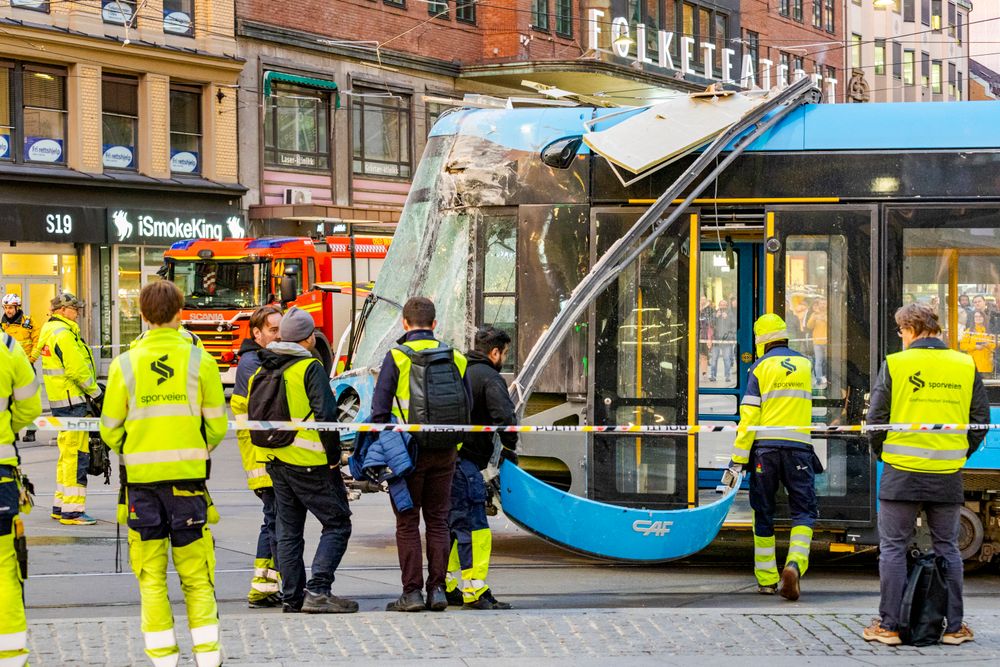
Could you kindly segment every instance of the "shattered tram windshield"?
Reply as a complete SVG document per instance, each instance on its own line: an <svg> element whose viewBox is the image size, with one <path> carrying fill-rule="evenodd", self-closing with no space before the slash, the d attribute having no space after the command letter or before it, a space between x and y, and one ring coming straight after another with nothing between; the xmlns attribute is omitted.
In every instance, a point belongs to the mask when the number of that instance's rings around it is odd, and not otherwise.
<svg viewBox="0 0 1000 667"><path fill-rule="evenodd" d="M177 261L173 263L172 278L185 294L185 308L222 308L238 309L255 308L265 304L268 297L267 286L267 268L265 262L244 262L199 260L197 261Z"/></svg>

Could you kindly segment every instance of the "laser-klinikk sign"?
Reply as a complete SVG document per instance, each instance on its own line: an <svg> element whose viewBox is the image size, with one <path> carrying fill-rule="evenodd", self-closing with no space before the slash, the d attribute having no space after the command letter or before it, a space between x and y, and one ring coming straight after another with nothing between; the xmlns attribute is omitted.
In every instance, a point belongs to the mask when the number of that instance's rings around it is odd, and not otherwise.
<svg viewBox="0 0 1000 667"><path fill-rule="evenodd" d="M825 83L831 99L835 99L837 79L824 76L818 72L809 75L802 69L791 70L787 65L779 64L775 67L773 61L760 57L760 80L758 82L753 60L749 54L743 55L739 68L733 68L737 51L730 48L721 49L721 68L716 71L715 60L716 44L711 42L697 42L694 37L682 35L678 38L673 32L658 30L656 42L657 46L656 61L651 58L647 50L647 32L649 28L643 24L630 25L626 17L616 17L611 20L610 37L612 53L622 58L629 58L641 64L654 66L739 86L745 89L757 87L767 90L774 85L786 85L810 75L817 86ZM588 47L597 51L600 47L601 36L606 26L606 12L598 9L588 9ZM675 64L673 54L675 38L678 42L679 63Z"/></svg>

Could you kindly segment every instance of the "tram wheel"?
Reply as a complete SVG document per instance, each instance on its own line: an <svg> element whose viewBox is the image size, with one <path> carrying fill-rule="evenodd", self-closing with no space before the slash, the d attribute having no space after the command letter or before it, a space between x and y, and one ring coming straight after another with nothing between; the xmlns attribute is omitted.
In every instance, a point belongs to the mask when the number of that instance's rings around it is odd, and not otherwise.
<svg viewBox="0 0 1000 667"><path fill-rule="evenodd" d="M966 569L969 569L970 559L976 559L972 562L980 562L975 558L979 555L984 539L984 527L979 515L962 505L960 512L959 548L963 559L966 563Z"/></svg>

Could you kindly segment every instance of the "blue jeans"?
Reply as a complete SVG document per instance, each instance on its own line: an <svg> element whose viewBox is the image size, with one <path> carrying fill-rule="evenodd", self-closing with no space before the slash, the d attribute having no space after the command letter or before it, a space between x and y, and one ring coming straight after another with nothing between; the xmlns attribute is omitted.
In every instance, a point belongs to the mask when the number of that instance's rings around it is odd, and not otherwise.
<svg viewBox="0 0 1000 667"><path fill-rule="evenodd" d="M825 378L827 374L826 364L827 358L827 344L814 344L814 358L815 358L813 370L814 379L818 382Z"/></svg>
<svg viewBox="0 0 1000 667"><path fill-rule="evenodd" d="M710 379L714 380L717 376L716 372L719 359L721 358L723 362L724 376L727 379L731 378L735 357L735 342L731 341L716 341L713 345L711 352L709 367L709 373Z"/></svg>
<svg viewBox="0 0 1000 667"><path fill-rule="evenodd" d="M305 589L316 594L329 594L338 567L346 550L351 533L351 522L347 494L339 469L331 469L327 466L305 468L274 461L266 463L266 469L272 480L276 503L277 562L282 579L282 601L295 608L301 607ZM320 521L322 528L320 539L312 563L312 575L307 583L303 558L304 546L304 529L307 512L311 513Z"/></svg>
<svg viewBox="0 0 1000 667"><path fill-rule="evenodd" d="M963 582L963 563L958 544L961 505L956 503L928 503L880 500L878 514L878 525L880 540L880 556L879 567L881 596L879 610L883 627L890 630L898 630L901 605L908 576L906 555L912 543L917 519L921 510L925 511L935 554L945 559L947 566L945 581L949 594L946 633L956 632L960 629L964 613L962 596Z"/></svg>

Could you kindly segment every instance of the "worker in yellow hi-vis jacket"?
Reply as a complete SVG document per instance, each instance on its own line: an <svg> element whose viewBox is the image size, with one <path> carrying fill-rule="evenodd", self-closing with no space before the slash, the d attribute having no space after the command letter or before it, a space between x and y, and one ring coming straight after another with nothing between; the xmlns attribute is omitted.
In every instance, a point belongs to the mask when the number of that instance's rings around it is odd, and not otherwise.
<svg viewBox="0 0 1000 667"><path fill-rule="evenodd" d="M22 588L23 574L19 561L19 552L24 546L24 529L19 514L30 511L30 501L19 474L19 457L15 442L17 433L41 414L41 404L39 386L26 354L18 343L7 334L0 334L0 402L3 408L0 412L0 667L21 667L27 663L26 623Z"/></svg>
<svg viewBox="0 0 1000 667"><path fill-rule="evenodd" d="M179 653L167 588L168 545L184 593L196 667L213 667L221 664L218 613L214 589L214 546L208 524L218 519L206 488L209 454L223 439L227 428L224 397L217 363L178 331L183 295L173 282L162 281L146 285L140 292L140 312L152 328L139 345L116 358L110 366L107 394L101 417L101 435L124 465L123 496L119 509L119 521L128 525L130 562L139 582L142 604L142 629L147 654L156 667L175 667L179 662Z"/></svg>

